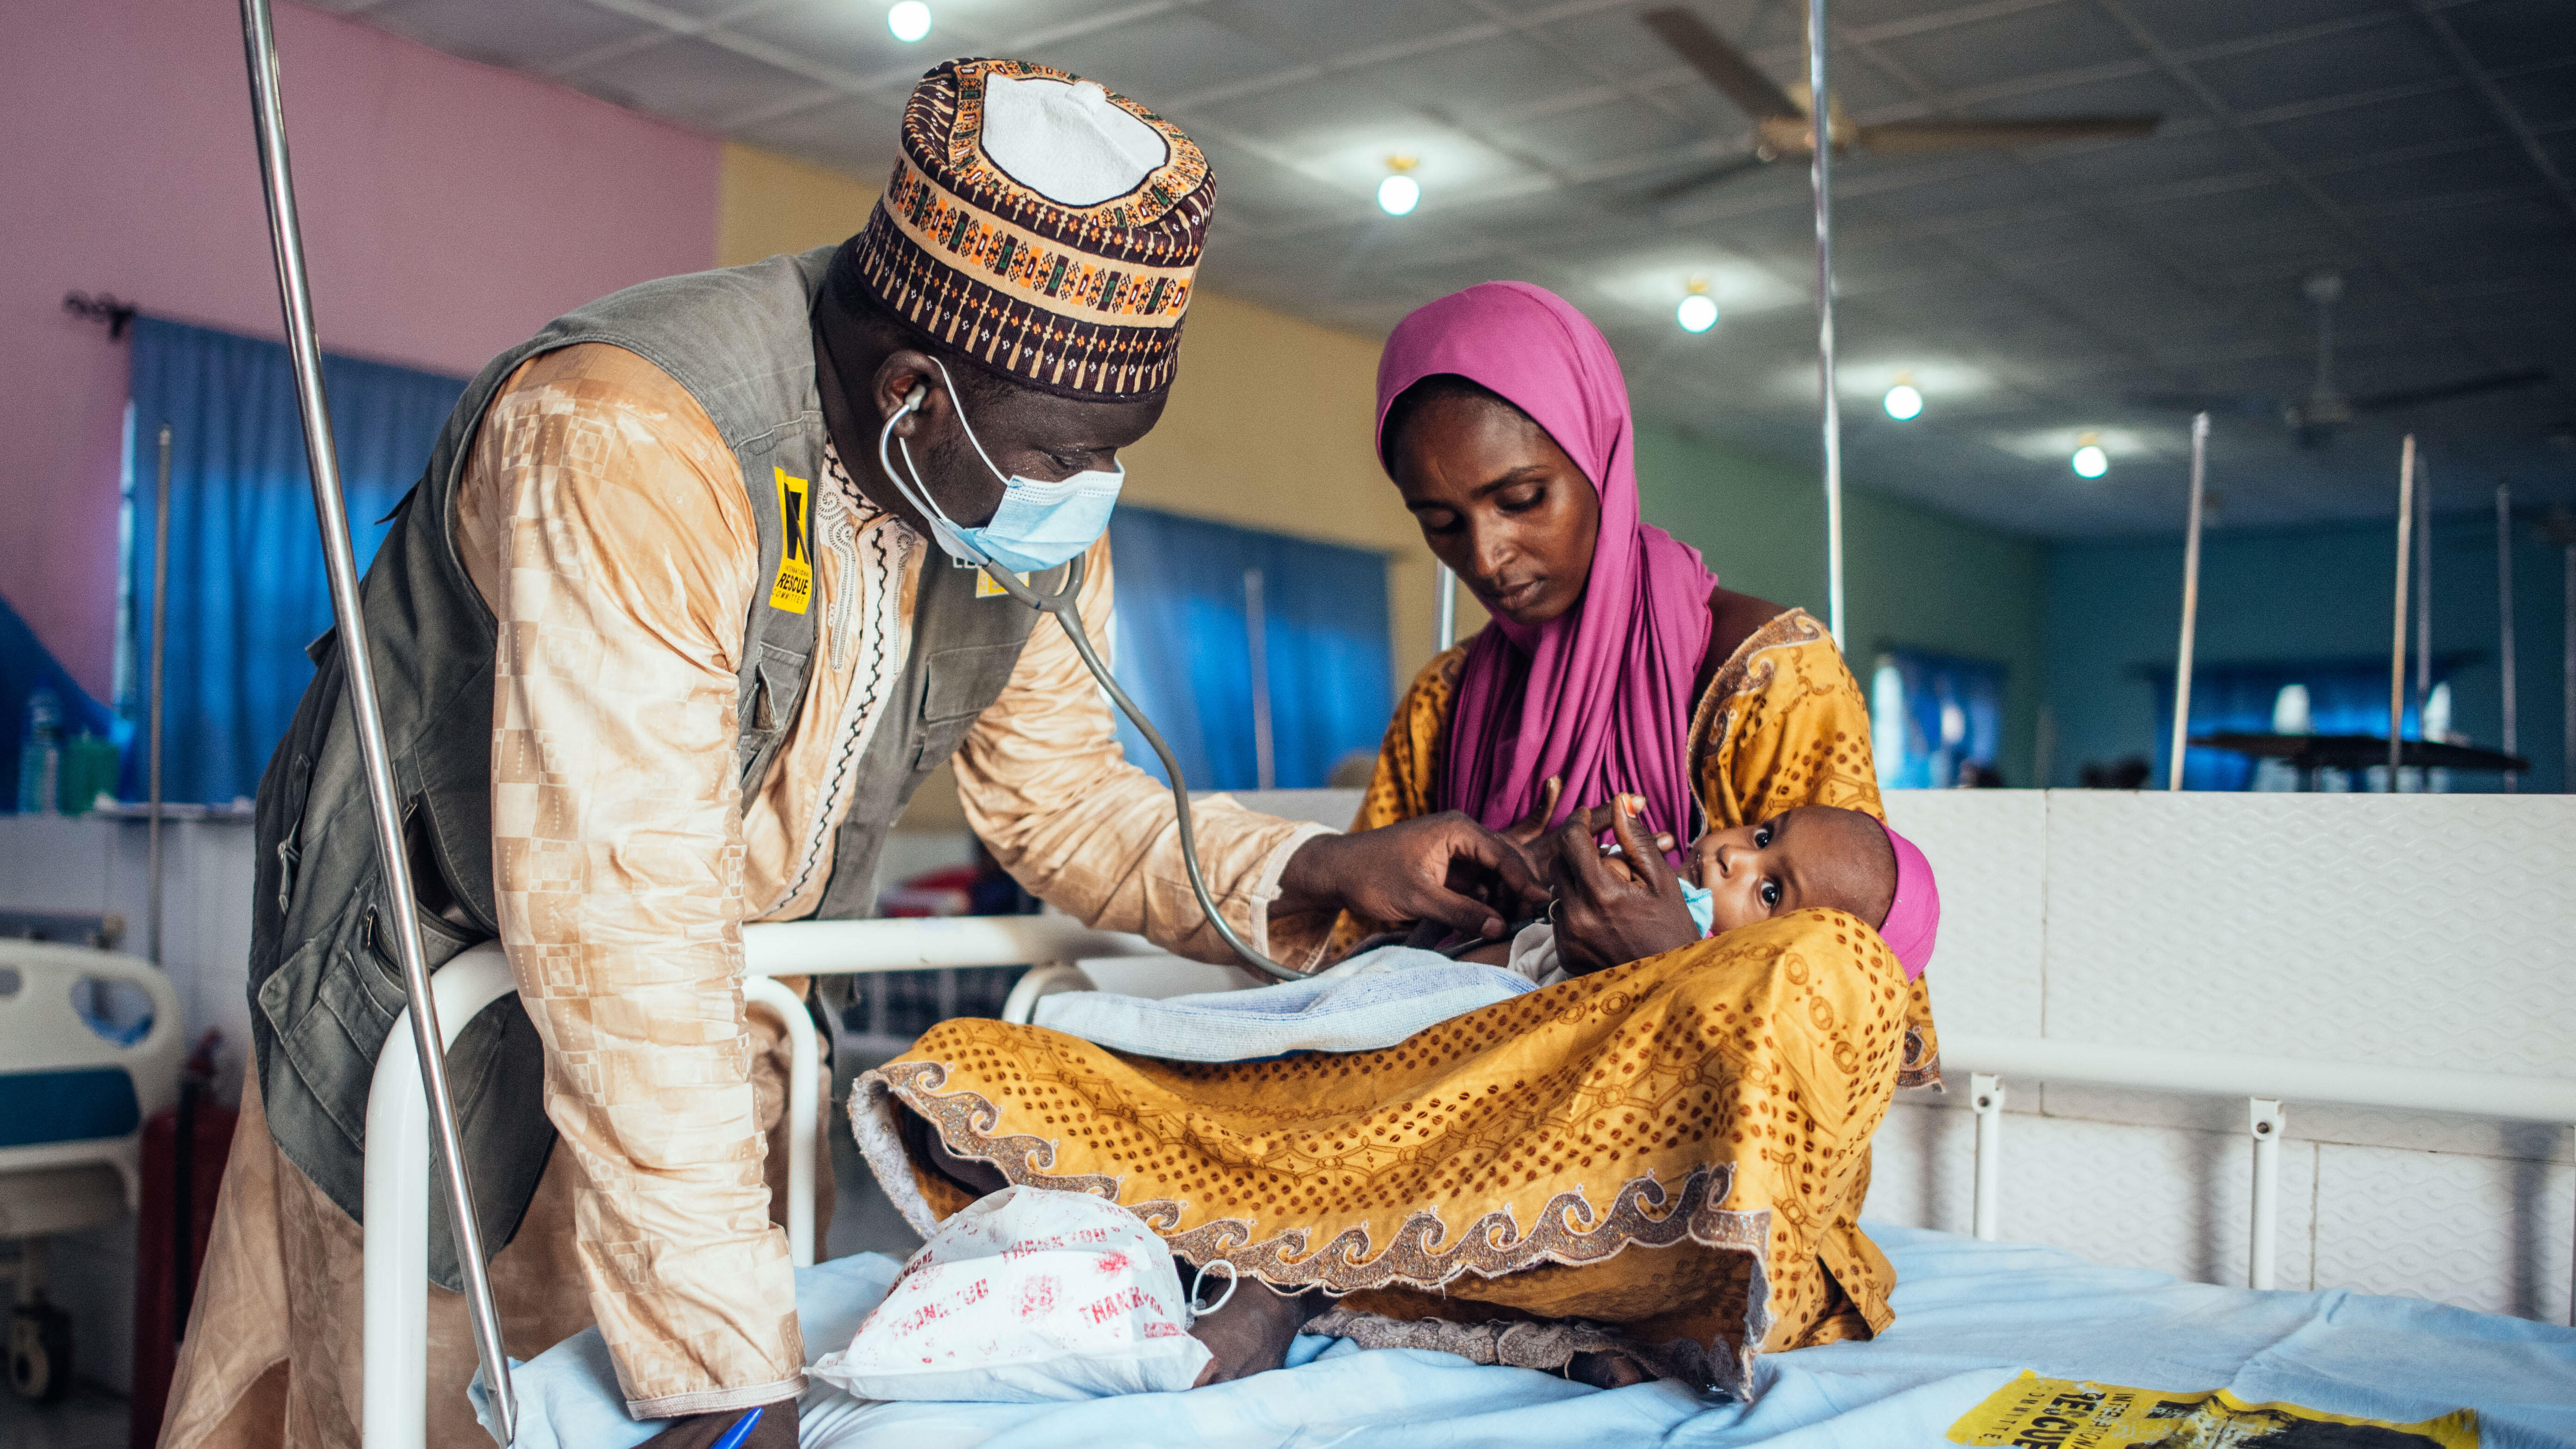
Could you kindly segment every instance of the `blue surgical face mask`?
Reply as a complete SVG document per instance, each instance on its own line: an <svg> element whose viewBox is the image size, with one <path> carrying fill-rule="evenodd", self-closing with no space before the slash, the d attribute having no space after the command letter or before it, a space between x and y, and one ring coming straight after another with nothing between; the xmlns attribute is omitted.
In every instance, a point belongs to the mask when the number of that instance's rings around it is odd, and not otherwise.
<svg viewBox="0 0 2576 1449"><path fill-rule="evenodd" d="M926 392L917 388L880 431L880 462L887 476L927 520L941 549L961 563L1000 567L1023 573L1049 570L1085 552L1106 531L1124 480L1123 464L1114 471L1090 470L1053 482L1003 475L982 448L966 417L944 364L936 359L961 426L980 460L1004 486L1004 499L988 524L971 528L959 526L940 509L915 471L906 440L892 438L895 424L918 407ZM898 472L887 452L889 439L903 454L903 468Z"/></svg>
<svg viewBox="0 0 2576 1449"><path fill-rule="evenodd" d="M1687 909L1703 937L1709 934L1713 924L1714 910L1713 893L1692 880L1685 874L1676 877Z"/></svg>

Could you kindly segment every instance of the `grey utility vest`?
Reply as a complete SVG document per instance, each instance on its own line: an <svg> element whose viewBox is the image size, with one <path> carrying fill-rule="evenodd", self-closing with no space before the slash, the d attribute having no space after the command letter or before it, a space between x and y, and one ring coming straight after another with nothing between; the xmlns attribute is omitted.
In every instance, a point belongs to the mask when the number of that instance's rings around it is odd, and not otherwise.
<svg viewBox="0 0 2576 1449"><path fill-rule="evenodd" d="M746 801L770 768L812 674L818 619L793 581L811 578L812 486L824 486L827 431L817 387L810 314L832 247L746 266L648 282L583 306L492 361L466 389L362 583L366 627L420 903L416 906L432 970L496 933L490 809L496 622L455 551L455 500L483 413L513 371L533 355L584 342L616 344L655 363L694 395L734 453L760 533L759 587L745 623L738 696L738 763ZM318 671L264 776L257 805L258 868L249 979L257 1065L268 1125L281 1150L352 1219L360 1215L365 1109L374 1063L404 998L359 754L337 642L329 635L311 649ZM909 658L865 753L818 916L844 919L871 912L875 864L888 826L1009 680L1037 614L1007 597L974 598L974 575L933 554L920 574ZM505 998L464 1029L448 1061L485 1240L495 1249L510 1239L532 1198L555 1138L542 1109L542 1049L517 1001ZM451 1290L462 1287L442 1195L433 1194L431 1276Z"/></svg>

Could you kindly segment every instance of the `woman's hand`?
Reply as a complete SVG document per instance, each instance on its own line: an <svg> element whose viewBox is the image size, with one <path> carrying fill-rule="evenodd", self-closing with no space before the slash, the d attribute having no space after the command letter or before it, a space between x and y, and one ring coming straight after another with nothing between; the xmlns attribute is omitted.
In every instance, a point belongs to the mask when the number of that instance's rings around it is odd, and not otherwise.
<svg viewBox="0 0 2576 1449"><path fill-rule="evenodd" d="M1460 812L1443 812L1368 830L1312 838L1292 855L1281 877L1281 893L1271 908L1274 917L1332 906L1380 921L1435 921L1473 937L1501 937L1510 919L1534 913L1547 898L1536 871L1519 846Z"/></svg>
<svg viewBox="0 0 2576 1449"><path fill-rule="evenodd" d="M1562 793L1563 781L1562 776L1551 776L1544 782L1540 798L1524 816L1499 832L1504 839L1526 851L1535 845L1547 832L1548 821L1552 818Z"/></svg>
<svg viewBox="0 0 2576 1449"><path fill-rule="evenodd" d="M1569 975L1583 975L1685 946L1701 937L1682 896L1678 881L1659 848L1638 828L1636 796L1620 796L1609 806L1589 811L1554 834L1555 855L1550 876L1557 900L1555 932L1559 958ZM1624 854L1616 859L1604 858L1594 839L1604 815Z"/></svg>

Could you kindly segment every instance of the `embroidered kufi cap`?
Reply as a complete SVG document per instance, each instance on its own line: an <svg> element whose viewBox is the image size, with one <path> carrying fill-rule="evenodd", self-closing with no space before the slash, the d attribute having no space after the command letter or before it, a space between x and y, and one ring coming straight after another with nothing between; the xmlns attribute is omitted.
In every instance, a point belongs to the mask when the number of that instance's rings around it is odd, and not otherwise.
<svg viewBox="0 0 2576 1449"><path fill-rule="evenodd" d="M1213 176L1200 149L1173 124L1126 97L1052 67L1013 60L970 59L947 61L926 74L909 99L893 177L839 271L936 344L1023 383L1064 395L1102 400L1150 396L1168 387L1215 197Z"/></svg>

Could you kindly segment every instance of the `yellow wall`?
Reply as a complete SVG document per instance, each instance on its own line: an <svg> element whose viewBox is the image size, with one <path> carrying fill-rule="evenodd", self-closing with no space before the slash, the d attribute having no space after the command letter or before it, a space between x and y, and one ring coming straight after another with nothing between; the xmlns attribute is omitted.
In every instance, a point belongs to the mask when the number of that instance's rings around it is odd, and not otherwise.
<svg viewBox="0 0 2576 1449"><path fill-rule="evenodd" d="M1188 311L1181 366L1165 416L1150 437L1127 451L1126 501L1176 513L1380 551L1387 555L1394 687L1400 692L1433 651L1436 564L1370 451L1377 341L1305 322L1254 304L1201 290ZM718 266L732 266L845 239L864 224L878 188L774 154L730 143L725 148L718 227ZM964 828L953 790L933 781L901 823L912 830ZM1462 588L1457 626L1461 638L1482 625L1486 616Z"/></svg>
<svg viewBox="0 0 2576 1449"><path fill-rule="evenodd" d="M716 266L744 265L781 252L802 251L848 238L862 228L880 189L840 174L739 144L725 144L720 182Z"/></svg>

